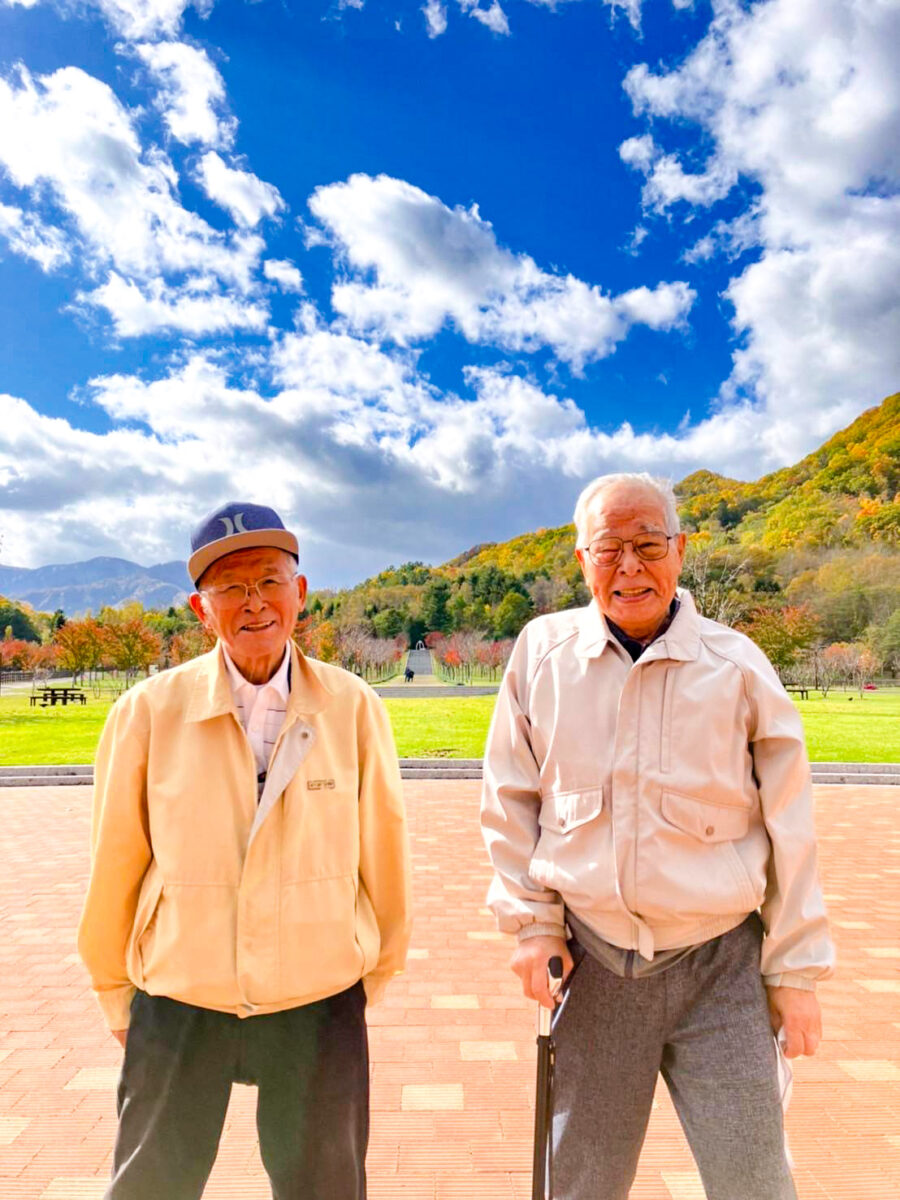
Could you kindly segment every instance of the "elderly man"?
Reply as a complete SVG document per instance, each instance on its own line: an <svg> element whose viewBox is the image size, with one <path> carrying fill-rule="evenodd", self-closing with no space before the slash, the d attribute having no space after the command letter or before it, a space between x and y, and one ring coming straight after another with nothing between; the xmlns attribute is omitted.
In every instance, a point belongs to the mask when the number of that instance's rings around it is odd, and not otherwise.
<svg viewBox="0 0 900 1200"><path fill-rule="evenodd" d="M188 569L196 585L190 606L218 642L205 656L147 680L124 695L109 714L96 759L91 874L78 944L108 1025L126 1050L118 1092L119 1126L108 1200L190 1200L200 1197L214 1160L233 1082L256 1084L260 1151L276 1200L358 1200L365 1196L364 1163L368 1129L368 1075L365 1006L404 965L410 927L408 850L398 765L386 713L375 694L349 672L304 658L290 639L306 596L306 580L297 574L298 542L270 507L231 502L207 516L194 532Z"/></svg>
<svg viewBox="0 0 900 1200"><path fill-rule="evenodd" d="M668 1086L710 1200L792 1200L796 1195L786 1159L773 1029L782 1032L788 1056L814 1053L822 1033L814 984L832 971L833 956L817 874L809 772L800 718L763 653L742 634L699 616L688 592L675 588L686 548L670 487L645 475L608 475L588 484L576 504L577 556L593 599L587 608L538 617L520 635L501 688L486 751L482 827L496 873L489 898L501 928L519 938L512 964L527 996L553 1007L546 980L548 959L561 955L568 986L556 1019L552 1149L553 1200L624 1200L634 1176L660 1071Z"/></svg>

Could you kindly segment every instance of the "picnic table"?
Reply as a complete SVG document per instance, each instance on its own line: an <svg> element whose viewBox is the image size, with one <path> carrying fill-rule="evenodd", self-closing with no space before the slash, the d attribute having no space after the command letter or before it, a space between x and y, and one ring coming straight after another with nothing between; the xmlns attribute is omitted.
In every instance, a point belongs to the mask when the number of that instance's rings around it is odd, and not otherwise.
<svg viewBox="0 0 900 1200"><path fill-rule="evenodd" d="M59 704L64 706L70 703L86 704L87 698L86 693L80 688L61 686L45 686L34 691L29 699L31 706L39 705L43 707Z"/></svg>
<svg viewBox="0 0 900 1200"><path fill-rule="evenodd" d="M809 693L809 688L802 686L789 686L785 689L788 693L799 694L801 699L805 700L808 699Z"/></svg>

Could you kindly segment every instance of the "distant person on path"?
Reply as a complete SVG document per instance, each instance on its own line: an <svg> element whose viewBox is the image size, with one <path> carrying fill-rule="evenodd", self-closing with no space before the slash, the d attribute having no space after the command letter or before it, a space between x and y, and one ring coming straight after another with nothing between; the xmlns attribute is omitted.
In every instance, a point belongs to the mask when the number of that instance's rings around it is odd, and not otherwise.
<svg viewBox="0 0 900 1200"><path fill-rule="evenodd" d="M190 607L218 640L212 652L140 683L115 704L107 720L96 759L91 877L77 940L107 1023L126 1051L118 1091L119 1124L108 1200L193 1200L200 1197L214 1161L233 1082L256 1084L260 1152L276 1200L364 1200L369 1100L365 1007L404 966L410 931L408 846L398 764L386 712L371 688L337 667L307 659L290 640L306 594L306 580L297 574L298 542L270 507L230 502L204 518L193 534L188 568L195 585Z"/></svg>
<svg viewBox="0 0 900 1200"><path fill-rule="evenodd" d="M413 681L415 673L413 670L408 667L405 669L404 676L405 682L409 683Z"/></svg>
<svg viewBox="0 0 900 1200"><path fill-rule="evenodd" d="M788 1057L815 1052L822 1034L815 982L832 974L834 959L817 873L810 776L800 717L764 654L743 634L698 615L688 591L675 588L686 548L670 486L647 475L607 475L586 486L575 508L578 559L593 599L586 608L538 617L522 630L504 677L487 743L482 814L485 839L495 871L489 899L501 929L519 938L511 964L527 996L553 1008L547 984L548 959L561 955L568 987L553 1029L556 1046L551 1168L554 1200L625 1200L636 1171L658 1075L663 1073L710 1200L796 1200L786 1157L774 1031L782 1031Z"/></svg>

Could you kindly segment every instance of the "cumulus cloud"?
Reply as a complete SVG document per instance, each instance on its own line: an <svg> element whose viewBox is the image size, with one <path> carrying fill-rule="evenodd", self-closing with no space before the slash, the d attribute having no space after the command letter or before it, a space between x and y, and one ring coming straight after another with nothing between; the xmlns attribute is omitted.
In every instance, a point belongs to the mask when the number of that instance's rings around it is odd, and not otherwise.
<svg viewBox="0 0 900 1200"><path fill-rule="evenodd" d="M299 293L303 292L303 281L301 272L291 260L270 259L265 261L263 267L264 277L276 283L282 291Z"/></svg>
<svg viewBox="0 0 900 1200"><path fill-rule="evenodd" d="M808 449L809 418L828 433L896 386L900 360L900 303L896 283L900 266L900 84L893 51L900 40L900 8L868 0L774 0L748 7L730 0L719 0L708 33L679 66L669 71L638 65L629 71L624 84L636 114L653 121L653 130L628 139L619 150L623 159L645 175L644 204L659 213L685 201L688 218L726 196L744 205L736 217L716 221L684 255L689 262L754 250L757 258L732 280L725 293L734 306L734 326L741 339L723 397L751 396L765 405L789 449ZM697 129L704 156L698 173L692 151L667 152L657 144L668 119L677 123L682 146L686 121Z"/></svg>
<svg viewBox="0 0 900 1200"><path fill-rule="evenodd" d="M5 419L0 429L0 507L7 535L3 558L25 565L115 551L147 562L184 556L188 531L202 512L236 493L273 503L300 534L304 565L317 584L351 583L392 560L447 558L484 537L484 497L490 496L492 536L503 537L568 517L583 482L604 470L647 469L678 478L702 465L742 476L784 462L783 433L760 408L738 403L674 434L635 431L627 422L610 432L592 427L572 399L543 390L534 380L509 370L471 366L465 372L466 396L440 392L418 371L411 351L390 350L320 325L310 311L303 328L274 339L267 360L265 393L231 375L213 352L198 353L153 380L122 373L95 378L83 400L100 406L113 426L109 433L94 435L38 413L22 400L2 397Z"/></svg>
<svg viewBox="0 0 900 1200"><path fill-rule="evenodd" d="M142 336L167 330L195 336L218 334L241 328L261 331L265 326L269 311L265 305L230 295L206 281L212 290L206 295L202 287L187 285L173 289L159 279L149 280L142 287L112 271L104 284L90 291L81 292L77 298L80 305L107 310L119 337Z"/></svg>
<svg viewBox="0 0 900 1200"><path fill-rule="evenodd" d="M17 78L0 81L0 168L12 184L27 196L32 209L45 199L56 208L56 225L13 229L20 253L30 244L48 269L64 261L64 247L69 243L78 245L80 264L88 276L111 271L106 284L88 295L90 302L104 306L114 296L126 304L118 331L149 331L151 314L158 313L163 327L199 328L198 306L189 295L225 287L236 293L227 305L217 301L214 328L224 313L239 314L241 297L252 294L264 242L249 232L221 233L181 204L177 191L178 177L170 160L156 148L142 149L132 116L107 85L77 68L65 68L37 79L22 67ZM233 204L242 205L245 218L252 215L254 177L248 177L245 196L241 199L242 178L232 182L225 169L223 188L233 182ZM280 202L258 181L257 204L270 208ZM175 290L168 300L162 293L163 280ZM178 311L185 320L173 320Z"/></svg>
<svg viewBox="0 0 900 1200"><path fill-rule="evenodd" d="M187 145L197 143L213 147L231 146L236 121L222 114L226 98L224 82L218 70L204 50L182 42L139 43L133 50L155 79L159 89L155 102L172 137Z"/></svg>
<svg viewBox="0 0 900 1200"><path fill-rule="evenodd" d="M0 237L4 237L13 252L37 262L43 271L52 271L70 260L70 251L65 239L58 230L45 226L36 216L26 213L21 208L0 204Z"/></svg>
<svg viewBox="0 0 900 1200"><path fill-rule="evenodd" d="M194 7L201 16L207 16L213 5L213 0L92 0L113 28L126 38L136 40L153 37L173 37L180 28L184 13L188 7Z"/></svg>
<svg viewBox="0 0 900 1200"><path fill-rule="evenodd" d="M510 34L510 29L507 17L498 0L493 0L488 8L482 8L478 0L458 0L462 9L494 33L505 36Z"/></svg>
<svg viewBox="0 0 900 1200"><path fill-rule="evenodd" d="M427 30L429 38L434 38L443 34L447 28L447 9L439 0L428 0L421 10L425 17Z"/></svg>
<svg viewBox="0 0 900 1200"><path fill-rule="evenodd" d="M438 199L404 181L384 176L355 175L346 182L318 188L310 200L310 209L349 268L351 277L334 285L331 303L353 331L406 344L435 334L449 321L471 342L493 344L506 350L531 352L545 346L578 371L586 362L610 355L634 323L643 323L661 331L683 324L695 295L685 282L662 283L652 290L642 287L615 297L571 275L557 275L541 270L529 255L515 254L499 244L491 225L482 219L476 207L450 209Z"/></svg>
<svg viewBox="0 0 900 1200"><path fill-rule="evenodd" d="M265 217L273 216L286 207L276 187L261 180L252 173L228 166L217 152L209 151L201 159L198 169L198 178L208 197L229 212L237 223L245 227L254 227Z"/></svg>

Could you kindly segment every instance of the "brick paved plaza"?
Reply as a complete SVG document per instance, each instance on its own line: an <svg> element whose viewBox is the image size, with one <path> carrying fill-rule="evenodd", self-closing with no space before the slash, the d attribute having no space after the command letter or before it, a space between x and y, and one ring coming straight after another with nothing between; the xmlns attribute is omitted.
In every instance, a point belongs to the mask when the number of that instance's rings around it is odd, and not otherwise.
<svg viewBox="0 0 900 1200"><path fill-rule="evenodd" d="M434 782L406 785L413 838L417 915L409 972L390 987L387 1000L370 1013L373 1072L373 1125L369 1164L371 1200L527 1200L529 1193L534 1007L523 1000L507 968L510 940L497 934L483 901L489 872L477 830L478 783ZM90 788L3 788L0 842L0 1199L98 1200L104 1189L114 1131L114 1090L120 1051L104 1030L72 942L86 875ZM822 990L827 1038L817 1058L797 1064L789 1129L801 1199L892 1200L900 1195L900 788L820 786L816 790L823 872L839 953L839 974ZM664 1089L658 1096L635 1190L634 1200L702 1200L703 1193ZM253 1089L236 1086L217 1165L205 1195L211 1199L263 1200L268 1194L255 1145Z"/></svg>

